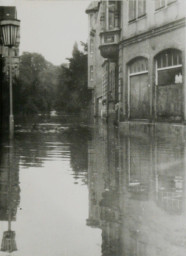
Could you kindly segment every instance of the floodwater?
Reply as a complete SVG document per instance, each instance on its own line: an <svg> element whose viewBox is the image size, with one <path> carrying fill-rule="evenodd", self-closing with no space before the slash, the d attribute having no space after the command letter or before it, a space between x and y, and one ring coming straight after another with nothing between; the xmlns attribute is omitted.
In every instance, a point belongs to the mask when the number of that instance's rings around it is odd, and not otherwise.
<svg viewBox="0 0 186 256"><path fill-rule="evenodd" d="M178 136L166 136L152 132L136 130L125 133L111 126L100 124L90 128L84 127L66 127L51 129L50 126L32 132L24 130L17 132L13 141L4 140L0 148L0 242L1 248L0 255L39 256L157 256L186 256L186 145L184 139Z"/></svg>

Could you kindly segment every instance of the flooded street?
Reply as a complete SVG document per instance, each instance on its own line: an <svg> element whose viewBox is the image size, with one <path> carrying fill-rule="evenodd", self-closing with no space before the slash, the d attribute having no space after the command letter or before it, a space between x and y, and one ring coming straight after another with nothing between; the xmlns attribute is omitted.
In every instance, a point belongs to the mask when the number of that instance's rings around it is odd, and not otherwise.
<svg viewBox="0 0 186 256"><path fill-rule="evenodd" d="M1 250L6 247L6 240L11 240L12 247L18 249L10 255L29 256L115 256L185 256L186 250L186 145L181 137L162 136L153 132L135 130L125 133L112 126L100 124L90 128L85 127L59 128L55 132L49 129L29 132L25 131L17 132L13 142L4 141L1 145L0 152L0 244L2 240ZM7 255L7 252L0 251L0 256ZM12 234L12 240L8 235Z"/></svg>

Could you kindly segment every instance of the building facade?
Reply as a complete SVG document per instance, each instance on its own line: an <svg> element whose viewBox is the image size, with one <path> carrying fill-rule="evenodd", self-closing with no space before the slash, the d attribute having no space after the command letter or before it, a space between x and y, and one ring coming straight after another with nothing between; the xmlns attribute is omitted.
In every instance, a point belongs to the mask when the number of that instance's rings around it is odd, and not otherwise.
<svg viewBox="0 0 186 256"><path fill-rule="evenodd" d="M118 134L114 133L114 126L100 121L99 125L95 128L88 146L88 179L89 201L89 213L87 221L87 225L101 230L102 243L100 256L119 256L130 255L141 256L158 255L162 256L169 255L174 251L174 255L185 256L185 250L181 238L185 234L186 226L184 220L186 216L186 199L184 195L185 191L186 181L185 177L186 163L183 159L186 157L186 145L182 137L169 129L169 134L163 131L159 131L151 127L148 129L142 125L137 126L132 122L129 124L130 128L127 134L125 128ZM181 241L176 243L176 251L175 244L171 241Z"/></svg>
<svg viewBox="0 0 186 256"><path fill-rule="evenodd" d="M99 61L92 56L92 63L90 52L91 36L89 36L89 65L96 66L102 77L102 83L98 83L96 77L93 78L91 85L94 91L95 114L99 116L115 116L119 121L138 120L146 120L150 122L166 121L175 122L184 122L186 119L186 98L185 45L186 47L185 26L186 17L185 10L186 4L184 0L134 0L112 1L104 1L94 2L87 10L90 19L92 14L95 18L94 33L99 34L99 38L94 36L94 49ZM99 107L100 111L97 111L97 91L102 89L102 95L98 95L101 99ZM97 8L92 8L94 4Z"/></svg>

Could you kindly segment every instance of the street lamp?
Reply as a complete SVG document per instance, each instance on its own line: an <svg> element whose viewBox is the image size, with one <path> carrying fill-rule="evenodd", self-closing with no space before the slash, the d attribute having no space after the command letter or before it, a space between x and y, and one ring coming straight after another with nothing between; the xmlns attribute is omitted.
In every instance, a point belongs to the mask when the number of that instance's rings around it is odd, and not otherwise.
<svg viewBox="0 0 186 256"><path fill-rule="evenodd" d="M11 51L12 47L16 46L18 33L20 24L20 21L15 19L11 19L13 20L2 20L0 21L1 33L1 37L3 46L7 46L8 47L9 71L9 87L10 105L9 126L10 138L13 138L14 130L14 125L13 106L13 97L12 78L12 64Z"/></svg>

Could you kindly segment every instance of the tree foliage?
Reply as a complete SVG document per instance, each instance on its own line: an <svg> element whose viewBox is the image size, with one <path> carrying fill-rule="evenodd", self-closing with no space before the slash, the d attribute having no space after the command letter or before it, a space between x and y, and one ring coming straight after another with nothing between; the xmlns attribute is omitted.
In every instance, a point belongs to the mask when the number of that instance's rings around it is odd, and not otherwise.
<svg viewBox="0 0 186 256"><path fill-rule="evenodd" d="M82 51L79 50L76 42L74 45L71 58L68 58L68 64L63 64L60 66L55 66L47 61L42 55L35 53L24 52L20 57L19 78L14 78L13 85L13 101L14 105L13 107L14 115L21 114L25 115L36 114L47 114L52 110L56 110L60 112L73 113L79 112L88 106L90 98L90 93L87 87L87 45L81 41ZM5 116L8 117L9 113L9 94L8 77L6 74L1 87L1 91L2 104L4 108Z"/></svg>
<svg viewBox="0 0 186 256"><path fill-rule="evenodd" d="M29 114L42 113L49 113L49 111L53 109L54 105L56 91L57 79L57 67L46 61L42 55L36 53L32 53L24 52L20 59L20 74L19 78L15 80L14 87L14 109L15 113Z"/></svg>
<svg viewBox="0 0 186 256"><path fill-rule="evenodd" d="M59 69L58 84L58 91L56 105L57 110L64 111L72 113L79 112L88 106L90 98L90 93L87 87L87 54L85 44L83 45L84 49L83 51L79 51L77 43L75 43L73 49L71 58L68 58L69 66L61 65Z"/></svg>

